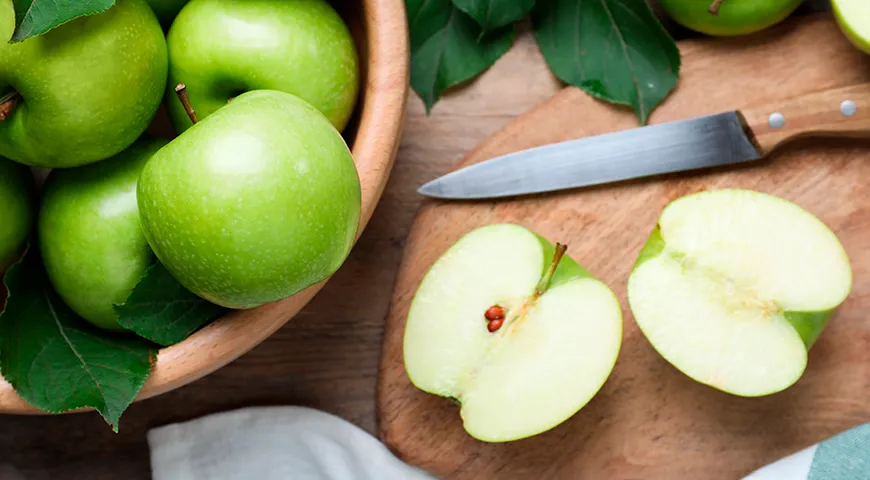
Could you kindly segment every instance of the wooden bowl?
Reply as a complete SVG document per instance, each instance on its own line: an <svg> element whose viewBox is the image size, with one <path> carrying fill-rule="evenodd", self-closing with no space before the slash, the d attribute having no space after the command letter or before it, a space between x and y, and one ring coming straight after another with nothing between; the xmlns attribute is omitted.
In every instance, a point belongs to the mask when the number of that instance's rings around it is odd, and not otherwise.
<svg viewBox="0 0 870 480"><path fill-rule="evenodd" d="M410 56L407 24L404 0L359 0L355 2L332 2L349 26L357 45L362 73L360 95L355 112L343 134L352 151L362 185L362 208L358 238L369 221L387 182L399 144L409 87ZM160 350L150 377L137 397L136 401L162 394L196 380L215 371L252 349L282 326L306 305L324 285L324 281L291 297L249 310L231 312L198 331L182 342ZM8 382L0 380L0 413L15 414L45 414L22 400ZM162 108L148 132L162 136L175 135Z"/></svg>

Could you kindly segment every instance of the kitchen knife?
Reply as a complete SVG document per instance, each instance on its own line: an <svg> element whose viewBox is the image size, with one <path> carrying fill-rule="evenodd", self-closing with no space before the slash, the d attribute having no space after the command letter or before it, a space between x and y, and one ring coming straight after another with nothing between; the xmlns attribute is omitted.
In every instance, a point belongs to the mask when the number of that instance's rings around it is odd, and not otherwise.
<svg viewBox="0 0 870 480"><path fill-rule="evenodd" d="M810 135L857 137L870 137L870 82L816 92L769 104L678 121L647 126L536 147L494 158L451 172L420 187L418 192L427 196L444 199L476 199L505 197L554 191L664 174L751 162L764 158L777 147L793 139Z"/></svg>

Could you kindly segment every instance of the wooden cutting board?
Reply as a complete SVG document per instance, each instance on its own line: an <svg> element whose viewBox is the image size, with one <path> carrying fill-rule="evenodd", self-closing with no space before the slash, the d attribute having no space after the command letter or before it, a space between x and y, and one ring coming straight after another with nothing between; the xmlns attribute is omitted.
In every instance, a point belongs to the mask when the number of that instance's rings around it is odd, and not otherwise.
<svg viewBox="0 0 870 480"><path fill-rule="evenodd" d="M445 479L737 479L759 467L870 419L870 134L867 142L806 141L781 151L767 163L753 167L671 176L600 187L500 201L466 202L425 201L412 227L388 315L378 384L378 409L381 438L404 460ZM425 272L447 247L473 228L497 222L516 222L569 246L569 254L614 290L624 306L624 335L622 349L613 373L597 396L571 419L549 432L513 443L487 444L465 435L457 409L449 401L420 392L410 384L402 363L402 342L408 306ZM735 397L694 382L659 357L637 328L626 301L626 281L635 258L662 208L671 200L691 192L722 187L750 188L782 196L814 212L838 234L852 260L854 289L810 353L809 366L801 381L782 393L755 399ZM838 86L870 81L870 56L863 56L844 39L830 15L797 18L759 35L734 39L703 39L681 43L683 66L679 87L652 116L652 124L697 116ZM568 139L636 127L632 113L597 102L575 88L567 88L496 133L458 163L463 166L516 150Z"/></svg>

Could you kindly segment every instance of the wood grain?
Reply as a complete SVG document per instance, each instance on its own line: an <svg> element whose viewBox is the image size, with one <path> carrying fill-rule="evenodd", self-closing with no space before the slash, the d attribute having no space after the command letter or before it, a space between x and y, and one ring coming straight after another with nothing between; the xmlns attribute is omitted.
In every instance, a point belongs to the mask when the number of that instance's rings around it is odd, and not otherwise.
<svg viewBox="0 0 870 480"><path fill-rule="evenodd" d="M740 113L743 117L762 154L767 154L791 141L812 136L825 137L846 137L865 138L870 137L870 84L859 84L828 90L815 91L808 94L741 109ZM857 109L852 115L844 115L841 110L841 104L845 101L852 102ZM771 126L770 119L773 114L781 115L785 123L781 126Z"/></svg>
<svg viewBox="0 0 870 480"><path fill-rule="evenodd" d="M732 479L870 418L870 327L865 314L870 303L870 186L862 180L870 175L869 142L817 141L793 144L760 165L712 172L674 175L583 190L492 202L425 202L409 234L386 326L378 387L379 428L382 439L402 458L443 478L652 479ZM598 396L569 421L537 437L506 444L485 444L465 435L457 410L449 401L420 392L409 383L402 364L402 339L405 316L411 299L426 270L446 248L471 229L496 222L516 222L571 246L571 255L614 290L623 303L625 327L622 351L613 373ZM851 259L854 273L854 290L812 350L807 371L796 385L780 394L754 399L735 397L694 382L659 357L640 333L625 302L625 284L634 259L662 209L669 201L691 192L722 187L750 188L778 195L802 205L821 217L840 237ZM678 89L650 118L656 123L771 102L814 91L870 81L870 60L847 43L830 16L794 20L750 38L694 40L682 43L683 71ZM630 112L598 103L576 89L568 88L489 138L459 163L466 165L522 148L634 127L636 122Z"/></svg>
<svg viewBox="0 0 870 480"><path fill-rule="evenodd" d="M363 0L343 4L339 10L351 29L357 44L363 83L357 109L343 135L351 148L362 188L362 207L358 237L365 230L388 180L398 147L409 88L409 70L408 35L403 0ZM178 344L161 349L149 378L138 396L137 401L170 391L215 371L250 350L268 337L290 319L322 289L328 279L291 297L248 310L234 311L218 319ZM44 414L21 399L8 382L0 380L0 412L22 414ZM168 135L169 123L160 115L150 129Z"/></svg>

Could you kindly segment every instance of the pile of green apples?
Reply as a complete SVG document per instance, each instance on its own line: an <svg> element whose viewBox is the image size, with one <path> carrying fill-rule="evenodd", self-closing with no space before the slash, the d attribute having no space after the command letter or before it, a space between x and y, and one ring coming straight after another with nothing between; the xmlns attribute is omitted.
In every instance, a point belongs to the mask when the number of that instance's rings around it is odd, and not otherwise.
<svg viewBox="0 0 870 480"><path fill-rule="evenodd" d="M464 235L435 261L416 290L407 316L403 344L404 366L411 383L424 392L454 400L466 430L473 438L488 442L508 442L540 434L565 422L595 397L615 368L623 337L622 306L610 288L565 254L567 246L554 245L524 225L496 224L479 227ZM674 199L664 208L636 257L626 284L628 306L639 329L657 353L686 376L707 387L741 397L759 397L781 392L798 382L808 365L808 351L820 337L835 310L849 295L853 279L849 259L837 236L815 214L785 199L752 190L722 189L704 191Z"/></svg>
<svg viewBox="0 0 870 480"><path fill-rule="evenodd" d="M20 256L28 244L39 253L53 288L77 314L100 328L120 331L113 305L122 304L148 267L158 259L180 284L208 302L239 310L286 298L331 276L345 260L357 236L361 205L360 181L353 159L342 134L356 106L360 80L358 53L347 25L326 0L190 0L118 0L105 12L72 20L41 35L16 43L9 42L16 24L12 1L0 1L0 6L0 142L0 273ZM178 135L171 139L152 136L148 131L163 104Z"/></svg>

